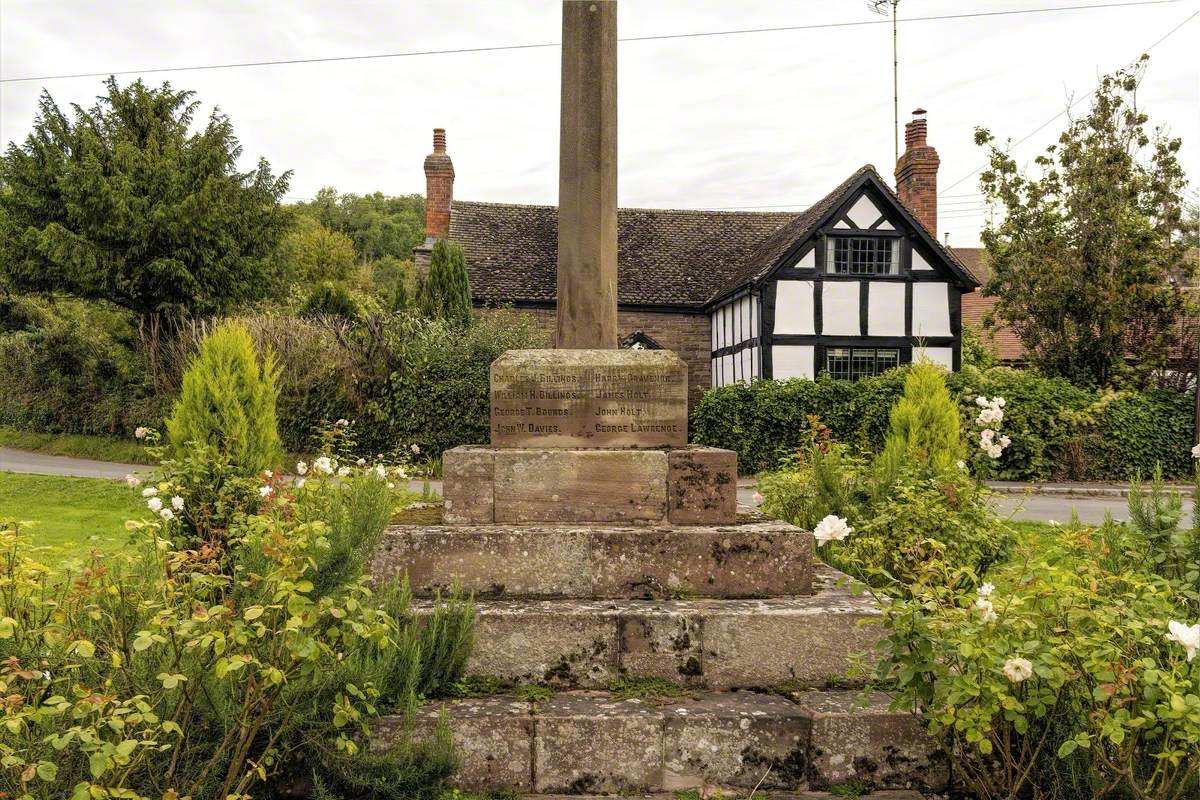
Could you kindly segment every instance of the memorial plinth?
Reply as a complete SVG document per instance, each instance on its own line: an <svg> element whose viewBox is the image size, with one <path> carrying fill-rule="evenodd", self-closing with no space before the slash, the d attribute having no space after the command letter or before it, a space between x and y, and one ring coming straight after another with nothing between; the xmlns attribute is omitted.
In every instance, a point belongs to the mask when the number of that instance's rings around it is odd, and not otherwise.
<svg viewBox="0 0 1200 800"><path fill-rule="evenodd" d="M673 352L661 350L521 350L505 353L491 365L491 444L497 447L601 448L630 448L683 447L687 441L687 365Z"/></svg>
<svg viewBox="0 0 1200 800"><path fill-rule="evenodd" d="M523 350L506 352L491 367L491 446L458 447L444 453L443 462L446 524L592 523L713 525L732 523L736 515L736 455L731 451L687 445L687 367L675 353L659 350Z"/></svg>

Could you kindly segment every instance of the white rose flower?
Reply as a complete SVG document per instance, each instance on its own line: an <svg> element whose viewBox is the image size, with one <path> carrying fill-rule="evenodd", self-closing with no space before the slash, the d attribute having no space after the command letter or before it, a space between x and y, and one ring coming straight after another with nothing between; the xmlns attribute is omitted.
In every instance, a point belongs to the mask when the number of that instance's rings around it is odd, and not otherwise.
<svg viewBox="0 0 1200 800"><path fill-rule="evenodd" d="M164 521L170 521L174 518L174 514L172 510L168 508L163 508L159 513L161 517Z"/></svg>
<svg viewBox="0 0 1200 800"><path fill-rule="evenodd" d="M814 539L818 542L818 546L828 541L840 541L845 539L854 529L848 526L845 519L831 514L822 519L813 530Z"/></svg>
<svg viewBox="0 0 1200 800"><path fill-rule="evenodd" d="M337 470L337 475L344 477L350 475L350 469L347 467L342 467Z"/></svg>
<svg viewBox="0 0 1200 800"><path fill-rule="evenodd" d="M411 452L415 455L419 455L421 451L418 444L413 443L410 448Z"/></svg>
<svg viewBox="0 0 1200 800"><path fill-rule="evenodd" d="M335 424L341 427L346 427L350 425L350 422L346 419L340 417Z"/></svg>
<svg viewBox="0 0 1200 800"><path fill-rule="evenodd" d="M295 486L302 489L306 482L306 478L300 477L295 482Z"/></svg>
<svg viewBox="0 0 1200 800"><path fill-rule="evenodd" d="M135 438L139 439L145 439L149 432L149 428L142 426L138 426L134 432Z"/></svg>
<svg viewBox="0 0 1200 800"><path fill-rule="evenodd" d="M1061 523L1056 520L1050 519L1052 520L1048 520L1048 524L1051 526L1059 526L1060 524Z"/></svg>
<svg viewBox="0 0 1200 800"><path fill-rule="evenodd" d="M993 441L996 433L993 429L986 428L980 432L980 436L981 444L985 447Z"/></svg>
<svg viewBox="0 0 1200 800"><path fill-rule="evenodd" d="M1168 624L1168 632L1165 636L1166 640L1181 644L1185 649L1187 661L1191 662L1200 648L1200 623L1189 626L1182 622L1171 620Z"/></svg>
<svg viewBox="0 0 1200 800"><path fill-rule="evenodd" d="M262 498L266 498L270 496L273 492L273 488L269 485L266 485L259 487L258 492Z"/></svg>
<svg viewBox="0 0 1200 800"><path fill-rule="evenodd" d="M127 484L132 488L135 488L141 484L141 479L136 476L132 474L127 474L124 479Z"/></svg>
<svg viewBox="0 0 1200 800"><path fill-rule="evenodd" d="M1029 678L1033 673L1032 665L1030 661L1020 657L1007 659L1002 669L1003 674L1013 683L1019 683Z"/></svg>
<svg viewBox="0 0 1200 800"><path fill-rule="evenodd" d="M157 495L158 491L156 487L150 486L143 489L141 493L143 497L152 497Z"/></svg>
<svg viewBox="0 0 1200 800"><path fill-rule="evenodd" d="M998 407L1003 408L1006 403L1005 399L1002 397L994 397L993 401Z"/></svg>
<svg viewBox="0 0 1200 800"><path fill-rule="evenodd" d="M976 401L975 401L978 406L985 409L988 405L988 401L986 397L981 395L977 397Z"/></svg>
<svg viewBox="0 0 1200 800"><path fill-rule="evenodd" d="M977 587L977 594L982 597L988 597L992 595L995 587L991 582L986 582Z"/></svg>
<svg viewBox="0 0 1200 800"><path fill-rule="evenodd" d="M266 479L269 479L273 477L273 474L271 470L264 470L263 475Z"/></svg>
<svg viewBox="0 0 1200 800"><path fill-rule="evenodd" d="M1200 459L1200 442L1191 448L1191 454L1194 459Z"/></svg>
<svg viewBox="0 0 1200 800"><path fill-rule="evenodd" d="M384 465L380 464L375 467L374 471L378 478L383 479L386 477L386 469Z"/></svg>
<svg viewBox="0 0 1200 800"><path fill-rule="evenodd" d="M365 466L366 464L366 459L364 458L360 458L355 462L357 466Z"/></svg>
<svg viewBox="0 0 1200 800"><path fill-rule="evenodd" d="M960 470L964 470L967 469L967 465L964 461L960 460L957 462L957 466Z"/></svg>
<svg viewBox="0 0 1200 800"><path fill-rule="evenodd" d="M390 490L395 488L395 484L391 482L387 482L387 488Z"/></svg>
<svg viewBox="0 0 1200 800"><path fill-rule="evenodd" d="M996 621L998 617L994 609L992 601L985 597L981 597L975 600L975 607L981 611L982 622L988 623Z"/></svg>
<svg viewBox="0 0 1200 800"><path fill-rule="evenodd" d="M333 470L333 466L330 458L326 456L321 456L314 461L313 468L317 472L325 474L332 474Z"/></svg>
<svg viewBox="0 0 1200 800"><path fill-rule="evenodd" d="M308 470L308 465L302 460L297 462L296 467L296 471L298 475L302 476L306 474Z"/></svg>
<svg viewBox="0 0 1200 800"><path fill-rule="evenodd" d="M1002 448L1007 448L1011 443L1011 438L1005 435L1000 438L999 442Z"/></svg>
<svg viewBox="0 0 1200 800"><path fill-rule="evenodd" d="M147 502L148 508L153 512L157 513L164 507L161 499L157 497L151 497Z"/></svg>
<svg viewBox="0 0 1200 800"><path fill-rule="evenodd" d="M176 511L182 511L184 507L184 499L180 496L176 495L171 497L171 502L172 508Z"/></svg>

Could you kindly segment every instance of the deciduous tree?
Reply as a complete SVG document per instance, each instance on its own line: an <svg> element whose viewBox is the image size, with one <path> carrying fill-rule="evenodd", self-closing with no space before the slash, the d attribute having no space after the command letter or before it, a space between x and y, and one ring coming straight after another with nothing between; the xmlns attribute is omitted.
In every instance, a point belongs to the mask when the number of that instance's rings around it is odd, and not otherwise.
<svg viewBox="0 0 1200 800"><path fill-rule="evenodd" d="M1185 305L1182 295L1168 284L1168 276L1183 269L1185 245L1177 234L1181 217L1180 196L1186 179L1177 158L1181 140L1168 136L1162 128L1148 129L1149 118L1138 104L1137 90L1148 59L1144 55L1136 65L1103 78L1084 117L1072 118L1057 142L1034 160L1040 174L1029 177L987 129L977 129L975 140L989 150L989 165L979 181L986 199L1002 213L982 233L993 273L983 292L998 297L989 325L1009 325L1016 331L1034 364L1045 372L1084 384L1147 383L1167 364Z"/></svg>

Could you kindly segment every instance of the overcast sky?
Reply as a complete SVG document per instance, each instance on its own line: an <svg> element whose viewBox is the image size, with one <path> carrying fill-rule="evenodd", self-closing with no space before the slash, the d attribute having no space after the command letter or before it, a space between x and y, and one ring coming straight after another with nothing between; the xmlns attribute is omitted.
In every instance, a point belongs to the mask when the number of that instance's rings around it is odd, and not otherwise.
<svg viewBox="0 0 1200 800"><path fill-rule="evenodd" d="M625 206L689 208L807 206L866 162L892 178L891 24L870 25L621 43L619 54L619 202ZM446 126L459 200L556 203L559 50L547 48L147 75L146 79L196 90L200 100L230 114L249 163L263 155L278 170L295 170L290 196L304 199L326 184L343 191L424 192L422 165L435 126ZM12 78L224 63L556 42L561 32L556 0L397 0L369 2L181 0L0 0L0 79L0 141L25 138L43 85L61 103L92 103L101 78L11 82ZM982 165L983 153L971 142L974 126L987 126L1000 137L1023 138L1095 86L1099 75L1120 68L1200 9L1200 1L904 23L905 18L976 12L1106 4L1114 0L900 0L900 124L917 105L929 109L929 142L940 151L941 234L957 245L976 244L983 213L974 176L950 186ZM864 0L621 0L618 31L622 37L880 20ZM1140 97L1152 120L1184 139L1182 158L1195 191L1200 173L1200 16L1155 47ZM1060 117L1014 151L1026 163L1063 129Z"/></svg>

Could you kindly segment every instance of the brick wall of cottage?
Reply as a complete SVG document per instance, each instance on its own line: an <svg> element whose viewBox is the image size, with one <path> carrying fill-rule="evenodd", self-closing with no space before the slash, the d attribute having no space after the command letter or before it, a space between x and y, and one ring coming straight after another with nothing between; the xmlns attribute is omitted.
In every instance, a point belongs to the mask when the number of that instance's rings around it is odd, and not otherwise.
<svg viewBox="0 0 1200 800"><path fill-rule="evenodd" d="M711 387L711 373L710 324L708 315L701 313L694 314L620 310L618 314L618 333L623 337L640 330L665 348L674 351L686 362L689 373L689 406L694 408L704 391ZM536 320L539 327L553 337L555 330L555 310L535 308L521 310ZM477 314L487 313L486 309L476 309Z"/></svg>

